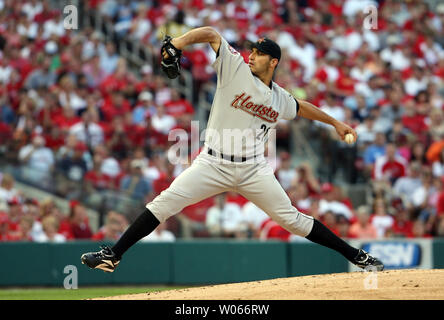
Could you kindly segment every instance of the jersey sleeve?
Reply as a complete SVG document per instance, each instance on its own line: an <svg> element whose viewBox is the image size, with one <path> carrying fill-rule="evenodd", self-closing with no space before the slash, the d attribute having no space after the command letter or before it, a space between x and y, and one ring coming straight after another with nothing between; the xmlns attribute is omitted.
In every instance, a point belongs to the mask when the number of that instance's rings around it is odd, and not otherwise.
<svg viewBox="0 0 444 320"><path fill-rule="evenodd" d="M233 48L232 48L224 38L221 38L221 42L217 57L215 61L212 65L215 70L217 74L217 87L223 87L231 81L236 73L245 62L242 56Z"/></svg>
<svg viewBox="0 0 444 320"><path fill-rule="evenodd" d="M286 120L291 120L295 118L299 109L299 104L295 98L289 93L285 91L284 96L284 109L283 116L282 118Z"/></svg>

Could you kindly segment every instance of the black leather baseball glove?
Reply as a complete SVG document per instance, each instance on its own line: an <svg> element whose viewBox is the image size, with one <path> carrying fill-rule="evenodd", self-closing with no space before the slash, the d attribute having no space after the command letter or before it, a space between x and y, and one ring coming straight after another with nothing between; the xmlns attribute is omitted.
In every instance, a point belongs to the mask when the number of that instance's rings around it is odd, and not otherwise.
<svg viewBox="0 0 444 320"><path fill-rule="evenodd" d="M182 51L178 49L171 44L172 37L166 35L162 42L161 53L162 60L161 65L162 69L170 79L174 79L180 75L180 59L182 55ZM169 57L165 58L163 54L165 50Z"/></svg>

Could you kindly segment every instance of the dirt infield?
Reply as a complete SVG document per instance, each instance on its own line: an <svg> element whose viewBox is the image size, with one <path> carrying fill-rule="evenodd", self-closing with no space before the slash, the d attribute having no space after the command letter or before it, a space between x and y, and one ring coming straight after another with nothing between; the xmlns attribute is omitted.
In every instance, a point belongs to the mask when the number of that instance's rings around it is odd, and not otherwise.
<svg viewBox="0 0 444 320"><path fill-rule="evenodd" d="M240 283L208 286L176 290L110 297L101 299L124 300L308 300L333 300L337 299L354 300L367 300L394 299L399 300L410 299L444 299L444 269L436 269L434 270L394 270L375 273L359 272L343 273L275 279L271 280Z"/></svg>

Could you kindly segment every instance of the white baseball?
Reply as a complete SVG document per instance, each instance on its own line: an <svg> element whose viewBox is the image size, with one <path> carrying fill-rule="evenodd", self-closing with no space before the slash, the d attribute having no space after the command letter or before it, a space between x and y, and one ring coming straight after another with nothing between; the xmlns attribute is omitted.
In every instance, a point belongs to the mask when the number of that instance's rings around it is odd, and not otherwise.
<svg viewBox="0 0 444 320"><path fill-rule="evenodd" d="M347 134L346 134L344 138L344 141L349 144L353 144L355 139L353 134L349 134L351 133Z"/></svg>

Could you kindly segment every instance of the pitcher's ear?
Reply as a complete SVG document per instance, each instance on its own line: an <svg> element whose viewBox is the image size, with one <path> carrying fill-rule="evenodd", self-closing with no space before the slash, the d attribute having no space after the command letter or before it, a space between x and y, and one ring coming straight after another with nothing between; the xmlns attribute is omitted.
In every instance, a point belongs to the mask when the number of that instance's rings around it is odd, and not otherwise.
<svg viewBox="0 0 444 320"><path fill-rule="evenodd" d="M279 62L280 61L276 58L272 58L271 61L272 65L276 68Z"/></svg>

